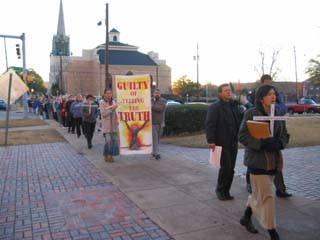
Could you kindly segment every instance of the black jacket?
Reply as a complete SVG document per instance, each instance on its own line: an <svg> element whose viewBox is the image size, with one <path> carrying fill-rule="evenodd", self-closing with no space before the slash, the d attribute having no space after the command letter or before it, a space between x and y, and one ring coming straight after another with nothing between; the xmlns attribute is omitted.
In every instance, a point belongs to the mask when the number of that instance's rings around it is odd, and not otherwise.
<svg viewBox="0 0 320 240"><path fill-rule="evenodd" d="M209 108L207 113L206 124L206 131L207 143L213 144L227 148L233 147L237 147L238 139L238 132L240 124L240 113L237 101L231 100L229 102L225 102L220 99L218 101L212 104Z"/></svg>

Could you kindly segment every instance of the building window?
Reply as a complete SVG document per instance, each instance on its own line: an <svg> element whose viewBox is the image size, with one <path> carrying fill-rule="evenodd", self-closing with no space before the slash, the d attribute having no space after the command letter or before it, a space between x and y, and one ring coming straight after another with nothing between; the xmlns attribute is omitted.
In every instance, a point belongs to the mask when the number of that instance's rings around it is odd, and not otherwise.
<svg viewBox="0 0 320 240"><path fill-rule="evenodd" d="M133 72L132 71L128 71L126 74L127 76L132 75L133 75Z"/></svg>
<svg viewBox="0 0 320 240"><path fill-rule="evenodd" d="M113 42L117 42L117 36L113 36Z"/></svg>

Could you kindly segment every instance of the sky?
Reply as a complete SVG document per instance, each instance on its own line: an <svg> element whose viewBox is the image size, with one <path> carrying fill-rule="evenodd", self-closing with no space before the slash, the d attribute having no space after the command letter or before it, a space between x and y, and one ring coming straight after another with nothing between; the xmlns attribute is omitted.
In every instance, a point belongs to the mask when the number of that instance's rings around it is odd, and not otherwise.
<svg viewBox="0 0 320 240"><path fill-rule="evenodd" d="M320 18L318 13L320 2L316 0L211 0L174 0L111 0L107 1L99 0L63 0L63 7L66 33L70 38L70 49L74 56L81 56L83 49L91 49L105 42L105 26L97 26L97 22L105 19L105 4L109 4L109 30L115 27L120 33L120 41L132 45L139 47L139 51L145 53L152 51L159 53L159 58L166 60L172 71L172 82L185 75L193 81L197 81L197 63L193 58L197 53L197 43L199 47L199 80L200 84L211 83L216 85L228 82L254 82L259 78L259 74L253 69L259 65L261 58L258 51L263 51L266 56L266 67L270 66L272 50L280 50L276 66L281 70L277 81L296 81L296 69L298 82L306 79L305 69L308 65L308 60L320 54ZM0 34L20 36L24 31L26 35L26 60L27 68L32 68L40 74L45 81L49 80L50 61L49 56L52 49L52 39L57 30L59 7L60 0L1 0L0 29ZM8 66L22 66L22 61L17 59L16 55L15 44L21 41L14 39L6 39ZM6 62L3 37L0 41L0 73L6 71ZM295 69L294 45L296 50L296 57L297 67Z"/></svg>

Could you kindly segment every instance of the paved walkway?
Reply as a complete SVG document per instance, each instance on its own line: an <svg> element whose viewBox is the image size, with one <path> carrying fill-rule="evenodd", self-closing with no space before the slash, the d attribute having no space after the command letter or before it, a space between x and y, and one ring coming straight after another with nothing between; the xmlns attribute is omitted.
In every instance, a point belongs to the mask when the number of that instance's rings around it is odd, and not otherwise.
<svg viewBox="0 0 320 240"><path fill-rule="evenodd" d="M207 165L208 149L191 149L162 145L162 161L156 161L146 155L134 156L123 156L114 163L105 163L102 159L103 139L101 134L95 133L92 149L88 150L83 136L78 139L76 135L68 134L64 128L59 128L55 122L47 121L51 126L59 131L66 138L67 143L40 144L0 148L0 187L1 191L0 216L0 239L115 239L119 240L134 239L174 239L178 240L247 239L268 240L268 234L254 221L260 231L260 234L253 235L245 231L238 223L244 209L247 197L243 175L244 169L241 163L241 150L239 156L237 170L232 189L235 200L226 202L217 200L213 190L217 180L217 169ZM308 148L286 150L285 178L289 189L295 195L288 200L276 199L277 211L278 229L282 239L298 240L303 239L312 240L319 239L320 231L319 171L319 146ZM305 166L298 166L303 161Z"/></svg>
<svg viewBox="0 0 320 240"><path fill-rule="evenodd" d="M61 143L23 145L23 146L0 148L0 187L1 191L0 218L0 239L42 239L102 239L125 240L134 239L138 240L153 239L162 240L171 239L166 232L153 222L130 200L115 186L89 161L84 157L78 154L69 144Z"/></svg>

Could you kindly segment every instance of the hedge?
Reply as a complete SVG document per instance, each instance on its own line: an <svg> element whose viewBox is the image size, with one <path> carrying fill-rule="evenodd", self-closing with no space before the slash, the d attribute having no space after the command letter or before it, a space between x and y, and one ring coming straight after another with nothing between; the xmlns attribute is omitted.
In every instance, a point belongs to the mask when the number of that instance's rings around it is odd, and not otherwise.
<svg viewBox="0 0 320 240"><path fill-rule="evenodd" d="M192 133L196 132L203 131L205 127L205 122L207 111L209 106L204 104L183 104L179 105L169 105L166 110L165 117L165 126L163 135L167 136L172 135L176 135L184 133Z"/></svg>

